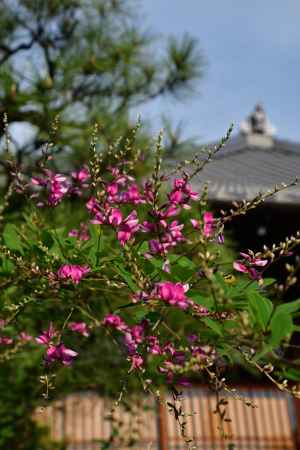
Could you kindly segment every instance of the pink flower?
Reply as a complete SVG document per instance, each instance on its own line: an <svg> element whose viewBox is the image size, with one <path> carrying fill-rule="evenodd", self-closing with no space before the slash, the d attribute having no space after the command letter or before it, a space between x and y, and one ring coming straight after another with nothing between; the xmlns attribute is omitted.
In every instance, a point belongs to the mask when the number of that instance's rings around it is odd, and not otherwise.
<svg viewBox="0 0 300 450"><path fill-rule="evenodd" d="M186 359L186 357L185 352L181 351L176 351L173 356L175 364L182 365L185 363Z"/></svg>
<svg viewBox="0 0 300 450"><path fill-rule="evenodd" d="M210 237L213 235L214 227L214 221L213 214L210 212L205 212L203 216L204 227L203 232L206 237Z"/></svg>
<svg viewBox="0 0 300 450"><path fill-rule="evenodd" d="M9 337L5 336L0 336L0 345L11 345L13 343L13 339Z"/></svg>
<svg viewBox="0 0 300 450"><path fill-rule="evenodd" d="M172 191L169 195L169 199L171 203L175 204L179 204L183 202L184 196L183 192L180 190L174 190L176 191Z"/></svg>
<svg viewBox="0 0 300 450"><path fill-rule="evenodd" d="M47 179L39 177L32 177L31 179L31 183L36 186L47 186Z"/></svg>
<svg viewBox="0 0 300 450"><path fill-rule="evenodd" d="M74 284L78 284L80 282L81 278L85 276L89 271L90 273L90 268L87 266L74 265L70 264L66 264L62 266L61 266L57 273L58 277L62 279L66 279L70 278L73 282Z"/></svg>
<svg viewBox="0 0 300 450"><path fill-rule="evenodd" d="M48 201L49 205L54 206L60 203L64 196L69 192L70 184L66 176L58 173L56 174L49 170L44 170L45 176L44 178L38 177L31 177L31 183L36 186L46 187L49 192Z"/></svg>
<svg viewBox="0 0 300 450"><path fill-rule="evenodd" d="M44 331L43 332L41 335L36 338L36 342L37 342L42 345L49 345L54 337L57 335L57 332L53 326L52 322L50 322L49 325L48 329Z"/></svg>
<svg viewBox="0 0 300 450"><path fill-rule="evenodd" d="M234 269L240 272L244 273L248 273L250 277L251 278L255 280L261 278L261 274L257 271L256 267L264 267L268 264L268 260L255 257L254 254L248 254L241 252L240 254L244 259L245 260L240 260L234 261L233 265Z"/></svg>
<svg viewBox="0 0 300 450"><path fill-rule="evenodd" d="M222 245L224 244L225 238L224 240L224 236L221 232L220 234L218 234L217 238L217 242Z"/></svg>
<svg viewBox="0 0 300 450"><path fill-rule="evenodd" d="M86 323L84 322L71 322L68 324L68 328L73 331L76 332L77 332L83 336L88 337L90 334L89 329Z"/></svg>
<svg viewBox="0 0 300 450"><path fill-rule="evenodd" d="M152 239L148 241L148 243L150 254L145 254L145 257L149 259L153 256L151 255L159 254L164 255L167 248L167 247L156 239Z"/></svg>
<svg viewBox="0 0 300 450"><path fill-rule="evenodd" d="M138 324L131 327L128 327L125 333L124 342L126 347L129 354L132 354L137 353L136 352L138 345L142 343L144 339L144 336L145 330L148 325L148 321L145 320Z"/></svg>
<svg viewBox="0 0 300 450"><path fill-rule="evenodd" d="M172 355L172 356L174 355L176 350L174 346L171 342L166 342L168 343L164 344L163 349L162 349L164 353L168 353Z"/></svg>
<svg viewBox="0 0 300 450"><path fill-rule="evenodd" d="M144 203L144 201L140 193L139 194L138 186L134 183L129 186L128 190L122 193L120 199L122 202L127 203L131 203L135 204Z"/></svg>
<svg viewBox="0 0 300 450"><path fill-rule="evenodd" d="M124 338L124 343L128 352L130 356L131 355L135 354L138 346L137 342L134 339L130 332L126 332Z"/></svg>
<svg viewBox="0 0 300 450"><path fill-rule="evenodd" d="M135 354L129 358L132 364L130 369L130 373L133 370L137 369L141 369L144 363L144 361L141 355L137 354Z"/></svg>
<svg viewBox="0 0 300 450"><path fill-rule="evenodd" d="M120 209L114 208L116 209L112 209L108 217L108 223L114 226L119 226L122 222L123 216L122 218L122 213Z"/></svg>
<svg viewBox="0 0 300 450"><path fill-rule="evenodd" d="M180 209L175 206L176 205L172 205L169 207L163 212L158 213L158 215L161 219L165 219L179 214L180 213Z"/></svg>
<svg viewBox="0 0 300 450"><path fill-rule="evenodd" d="M200 221L195 219L190 219L191 222L194 229L199 230L200 230Z"/></svg>
<svg viewBox="0 0 300 450"><path fill-rule="evenodd" d="M144 333L147 323L145 322L144 324L144 322L141 324L135 325L130 328L129 331L133 338L135 342L139 344L140 343L142 342L144 337Z"/></svg>
<svg viewBox="0 0 300 450"><path fill-rule="evenodd" d="M50 193L48 199L49 204L53 206L55 206L60 203L63 198L68 192L69 188L69 184L66 177L64 175L58 174L54 174L49 171L48 170L49 175L50 187Z"/></svg>
<svg viewBox="0 0 300 450"><path fill-rule="evenodd" d="M109 326L118 330L122 331L127 330L127 327L123 320L122 320L120 316L113 314L109 314L105 316L103 320L103 325L105 326Z"/></svg>
<svg viewBox="0 0 300 450"><path fill-rule="evenodd" d="M91 197L86 204L86 207L90 213L97 214L95 213L99 212L100 207L99 203L96 199L95 197Z"/></svg>
<svg viewBox="0 0 300 450"><path fill-rule="evenodd" d="M191 350L192 356L196 357L200 357L198 358L203 359L207 357L207 353L206 353L204 348L200 346L195 346L191 348Z"/></svg>
<svg viewBox="0 0 300 450"><path fill-rule="evenodd" d="M139 229L138 219L136 211L132 211L128 216L120 225L117 233L117 237L121 245L124 246L126 242L132 238L135 232L137 232Z"/></svg>
<svg viewBox="0 0 300 450"><path fill-rule="evenodd" d="M199 338L198 337L196 334L192 334L190 335L189 336L188 334L187 339L190 344L193 344L198 341Z"/></svg>
<svg viewBox="0 0 300 450"><path fill-rule="evenodd" d="M149 221L144 221L142 225L141 226L141 231L145 232L145 233L149 232L153 232L157 229L157 225Z"/></svg>
<svg viewBox="0 0 300 450"><path fill-rule="evenodd" d="M176 383L177 384L184 387L189 387L191 386L191 382L185 377L182 377L178 379Z"/></svg>
<svg viewBox="0 0 300 450"><path fill-rule="evenodd" d="M151 353L155 355L161 354L162 352L162 351L159 344L158 338L155 336L148 336L147 338L148 346L147 350Z"/></svg>
<svg viewBox="0 0 300 450"><path fill-rule="evenodd" d="M170 262L168 259L165 259L162 266L162 270L167 273L171 273L171 269Z"/></svg>
<svg viewBox="0 0 300 450"><path fill-rule="evenodd" d="M114 168L110 168L112 175L114 179L114 182L121 186L123 186L129 181L133 181L134 179L134 178L126 174L121 173L120 169L116 167L112 167Z"/></svg>
<svg viewBox="0 0 300 450"><path fill-rule="evenodd" d="M173 189L169 195L169 199L172 204L182 205L185 208L190 208L188 204L190 200L196 200L199 198L199 194L197 192L193 192L190 184L188 184L186 179L182 178L180 179L175 179L173 185Z"/></svg>
<svg viewBox="0 0 300 450"><path fill-rule="evenodd" d="M114 183L110 183L106 188L106 192L110 195L109 196L115 197L118 193L119 188L117 183L116 182L112 182Z"/></svg>
<svg viewBox="0 0 300 450"><path fill-rule="evenodd" d="M205 212L203 216L203 232L204 236L208 238L213 236L215 225L213 215L211 212ZM201 229L201 221L194 219L190 219L192 225L194 229L199 230Z"/></svg>
<svg viewBox="0 0 300 450"><path fill-rule="evenodd" d="M154 195L153 184L151 182L147 181L144 185L144 196L148 203L152 203L154 199Z"/></svg>
<svg viewBox="0 0 300 450"><path fill-rule="evenodd" d="M89 232L88 227L86 224L82 223L81 225L80 223L80 230L72 229L68 234L68 236L73 237L75 237L82 241L86 241L90 239L90 235Z"/></svg>
<svg viewBox="0 0 300 450"><path fill-rule="evenodd" d="M72 364L74 359L74 358L79 354L71 349L66 348L63 343L59 344L54 346L55 345L50 345L47 350L44 358L45 358L45 363L50 364L56 361L60 362L64 365L68 366Z"/></svg>
<svg viewBox="0 0 300 450"><path fill-rule="evenodd" d="M159 226L164 230L161 233L160 240L156 239L150 239L148 242L149 252L145 253L144 258L151 259L153 255L159 254L164 257L165 257L170 249L176 246L178 242L185 241L185 237L183 236L182 231L184 224L180 224L175 220L169 224L164 220L159 220ZM170 269L169 261L165 258L163 269L168 272ZM145 227L145 221L142 227L144 231L147 231L147 227L151 228L147 222Z"/></svg>
<svg viewBox="0 0 300 450"><path fill-rule="evenodd" d="M186 184L186 180L182 178L177 178L179 179L175 179L173 183L173 187L174 189L178 189L183 190L185 188Z"/></svg>
<svg viewBox="0 0 300 450"><path fill-rule="evenodd" d="M19 339L23 342L27 342L32 340L33 338L32 336L23 331L19 334Z"/></svg>
<svg viewBox="0 0 300 450"><path fill-rule="evenodd" d="M72 176L75 180L81 184L88 180L90 177L90 173L88 167L84 166L79 171L75 171L71 173Z"/></svg>
<svg viewBox="0 0 300 450"><path fill-rule="evenodd" d="M160 299L173 306L177 306L182 309L186 309L189 307L189 303L185 293L188 289L188 285L183 285L180 283L173 283L169 281L165 281L167 282L162 282L157 284L156 288L157 290L157 294Z"/></svg>

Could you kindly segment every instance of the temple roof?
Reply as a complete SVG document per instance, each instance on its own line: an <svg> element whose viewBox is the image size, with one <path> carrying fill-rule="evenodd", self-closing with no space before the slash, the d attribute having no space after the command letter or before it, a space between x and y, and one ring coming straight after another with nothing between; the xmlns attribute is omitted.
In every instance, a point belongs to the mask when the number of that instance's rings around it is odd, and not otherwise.
<svg viewBox="0 0 300 450"><path fill-rule="evenodd" d="M275 130L268 120L261 105L257 105L253 113L241 124L239 133L231 138L225 146L194 180L194 186L200 187L203 183L208 182L210 199L220 201L248 200L252 198L259 192L264 192L283 182L288 183L300 176L300 143L294 143L287 140L279 139L273 136ZM277 193L270 201L282 204L300 203L300 183L299 185ZM180 159L176 155L168 159L168 164L173 165ZM218 143L210 143L207 148L211 148ZM190 155L185 154L184 158L189 159ZM194 148L194 153L198 153Z"/></svg>

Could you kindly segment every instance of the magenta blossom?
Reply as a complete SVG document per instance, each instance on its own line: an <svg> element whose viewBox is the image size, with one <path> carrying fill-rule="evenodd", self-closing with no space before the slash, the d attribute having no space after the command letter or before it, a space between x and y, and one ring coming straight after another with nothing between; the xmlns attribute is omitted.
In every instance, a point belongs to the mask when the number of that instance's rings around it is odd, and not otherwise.
<svg viewBox="0 0 300 450"><path fill-rule="evenodd" d="M164 220L160 220L159 223L160 239L150 239L148 242L149 251L144 254L144 258L151 259L154 255L158 254L164 257L163 271L170 272L170 266L169 262L166 258L167 253L169 252L171 248L175 247L178 243L186 240L182 233L182 229L184 228L184 224L180 224L176 219L170 223L168 223ZM151 231L156 229L156 225L146 221L142 226L142 230L145 232Z"/></svg>
<svg viewBox="0 0 300 450"><path fill-rule="evenodd" d="M89 328L85 322L71 322L67 325L69 329L82 335L83 336L88 337L90 334Z"/></svg>
<svg viewBox="0 0 300 450"><path fill-rule="evenodd" d="M86 182L90 177L90 175L88 167L85 166L80 169L80 170L72 172L71 174L74 180L81 184Z"/></svg>
<svg viewBox="0 0 300 450"><path fill-rule="evenodd" d="M120 225L122 222L123 218L121 210L117 208L115 208L111 210L108 216L108 223L116 227Z"/></svg>
<svg viewBox="0 0 300 450"><path fill-rule="evenodd" d="M129 203L136 204L145 203L145 202L140 193L138 187L135 183L134 183L130 185L127 191L121 193L120 197L120 201L123 203Z"/></svg>
<svg viewBox="0 0 300 450"><path fill-rule="evenodd" d="M37 177L32 177L31 183L36 186L46 187L49 192L48 201L49 205L54 206L58 205L66 194L69 192L70 184L66 176L58 173L56 174L49 170L44 170L45 178Z"/></svg>
<svg viewBox="0 0 300 450"><path fill-rule="evenodd" d="M132 238L133 236L139 229L138 219L136 211L132 211L125 220L123 220L118 229L117 236L118 239L121 245L124 246L126 242Z"/></svg>
<svg viewBox="0 0 300 450"><path fill-rule="evenodd" d="M68 366L72 364L74 359L78 354L78 353L71 349L66 348L63 343L61 343L57 345L50 345L47 350L44 358L46 363L50 364L57 361L62 363L64 365Z"/></svg>
<svg viewBox="0 0 300 450"><path fill-rule="evenodd" d="M118 194L119 188L118 184L115 182L108 184L106 188L106 191L111 198L113 198Z"/></svg>
<svg viewBox="0 0 300 450"><path fill-rule="evenodd" d="M120 316L113 314L109 314L105 316L103 320L103 325L105 326L109 326L118 330L121 331L127 330L127 326L121 318Z"/></svg>
<svg viewBox="0 0 300 450"><path fill-rule="evenodd" d="M194 200L192 201L198 200L199 196L198 192L193 192L190 184L188 184L186 179L182 178L178 179L175 179L173 185L173 190L170 192L169 197L170 203L177 205L181 205L185 208L190 208L188 204L190 200Z"/></svg>
<svg viewBox="0 0 300 450"><path fill-rule="evenodd" d="M98 213L100 209L100 205L98 201L97 201L95 197L92 197L87 201L86 205L86 209L87 208L89 212L94 214Z"/></svg>
<svg viewBox="0 0 300 450"><path fill-rule="evenodd" d="M154 354L154 355L158 355L162 353L158 338L155 336L148 336L147 339L148 346L147 347L148 352Z"/></svg>
<svg viewBox="0 0 300 450"><path fill-rule="evenodd" d="M190 387L192 385L190 381L186 377L182 377L178 379L176 383L177 384L180 386L186 387Z"/></svg>
<svg viewBox="0 0 300 450"><path fill-rule="evenodd" d="M9 337L5 336L0 336L0 345L11 345L13 343L13 339Z"/></svg>
<svg viewBox="0 0 300 450"><path fill-rule="evenodd" d="M241 252L240 254L243 258L243 260L240 260L234 261L233 265L234 269L240 272L244 273L248 273L250 277L251 278L255 280L261 278L261 274L260 273L256 268L264 267L268 264L268 260L255 257L253 254L248 254Z"/></svg>
<svg viewBox="0 0 300 450"><path fill-rule="evenodd" d="M52 340L57 334L57 332L53 326L52 322L50 322L49 325L48 329L44 331L43 332L41 335L36 338L36 342L37 342L42 345L50 345L50 344Z"/></svg>
<svg viewBox="0 0 300 450"><path fill-rule="evenodd" d="M144 341L145 335L145 331L148 326L149 325L147 320L143 320L140 324L135 325L131 327L128 327L125 333L124 342L129 354L137 353L136 352L137 348L139 344L140 344Z"/></svg>
<svg viewBox="0 0 300 450"><path fill-rule="evenodd" d="M58 277L62 279L66 279L70 278L74 284L78 284L80 282L81 278L85 276L89 271L90 273L90 268L87 266L74 265L70 264L66 264L61 266L57 273Z"/></svg>
<svg viewBox="0 0 300 450"><path fill-rule="evenodd" d="M89 232L88 227L86 224L82 223L80 224L80 228L79 230L75 229L70 230L70 231L68 234L68 236L73 237L75 237L82 241L86 241L90 239L90 235Z"/></svg>
<svg viewBox="0 0 300 450"><path fill-rule="evenodd" d="M187 298L185 294L188 289L188 285L183 285L180 283L173 283L169 281L165 281L157 284L156 287L157 294L159 298L168 304L172 306L176 306L182 309L186 309L190 306Z"/></svg>
<svg viewBox="0 0 300 450"><path fill-rule="evenodd" d="M141 370L144 363L144 361L141 355L137 354L135 354L131 356L130 355L129 359L131 362L131 367L129 371L130 372L133 370L137 369Z"/></svg>
<svg viewBox="0 0 300 450"><path fill-rule="evenodd" d="M211 212L205 212L203 215L203 233L205 237L209 238L213 236L215 225L213 215ZM191 222L194 229L199 230L201 229L201 220L191 219Z"/></svg>
<svg viewBox="0 0 300 450"><path fill-rule="evenodd" d="M205 236L207 237L211 237L213 235L214 227L214 221L213 214L210 212L205 212L203 216L204 227L203 231Z"/></svg>
<svg viewBox="0 0 300 450"><path fill-rule="evenodd" d="M33 337L24 331L22 331L19 335L19 339L23 342L28 342L32 340L33 338Z"/></svg>

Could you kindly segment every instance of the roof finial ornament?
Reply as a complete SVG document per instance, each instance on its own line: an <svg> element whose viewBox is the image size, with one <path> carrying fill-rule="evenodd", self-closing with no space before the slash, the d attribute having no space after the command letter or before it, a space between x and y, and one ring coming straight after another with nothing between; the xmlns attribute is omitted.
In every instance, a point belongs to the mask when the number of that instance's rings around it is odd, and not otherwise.
<svg viewBox="0 0 300 450"><path fill-rule="evenodd" d="M251 135L255 134L267 136L271 136L275 133L275 129L269 121L267 117L264 108L259 102L255 107L253 112L246 120L242 122L240 126L240 130L242 134Z"/></svg>

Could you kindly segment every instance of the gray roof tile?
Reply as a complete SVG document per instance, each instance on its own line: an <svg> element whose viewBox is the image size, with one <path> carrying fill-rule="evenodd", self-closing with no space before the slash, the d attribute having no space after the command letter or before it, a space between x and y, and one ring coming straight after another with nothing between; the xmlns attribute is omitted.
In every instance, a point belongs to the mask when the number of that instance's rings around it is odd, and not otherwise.
<svg viewBox="0 0 300 450"><path fill-rule="evenodd" d="M195 178L193 184L199 188L207 181L209 185L209 196L211 200L220 200L229 201L253 198L259 192L263 192L283 182L288 183L300 176L300 144L267 136L257 135L247 136L240 133L231 140L221 151L212 162L205 166L204 170ZM295 203L300 204L300 185L293 187L276 194L270 201L281 203ZM167 158L167 165L174 166L181 158L176 154L171 158ZM190 159L191 154L184 155L184 159ZM210 148L215 144L207 146Z"/></svg>

